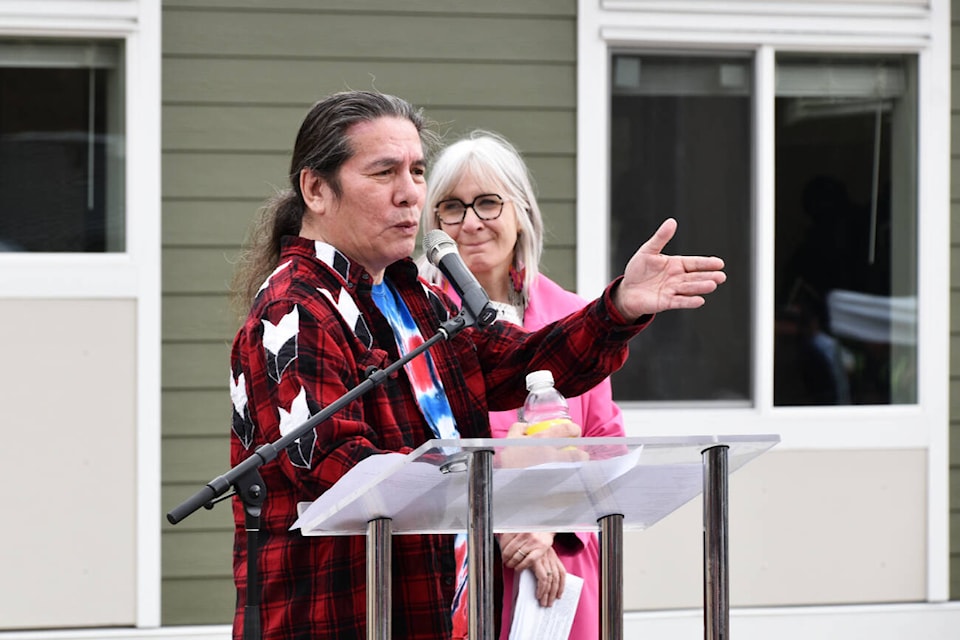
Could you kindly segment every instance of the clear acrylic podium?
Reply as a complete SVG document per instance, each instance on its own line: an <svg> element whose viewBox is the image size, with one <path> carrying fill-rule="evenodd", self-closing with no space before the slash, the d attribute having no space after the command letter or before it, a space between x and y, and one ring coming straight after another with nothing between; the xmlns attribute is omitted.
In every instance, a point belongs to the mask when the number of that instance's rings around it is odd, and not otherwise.
<svg viewBox="0 0 960 640"><path fill-rule="evenodd" d="M367 586L367 609L368 639L387 640L391 637L390 536L399 534L468 533L470 640L494 640L493 565L493 533L535 531L599 531L601 555L601 632L603 640L623 640L622 559L623 530L644 530L702 493L704 537L704 623L706 640L727 640L729 623L727 559L727 476L780 441L777 435L742 436L634 437L624 438L431 440L408 455L392 454L367 458L313 503L303 503L295 526L305 535L367 535Z"/></svg>

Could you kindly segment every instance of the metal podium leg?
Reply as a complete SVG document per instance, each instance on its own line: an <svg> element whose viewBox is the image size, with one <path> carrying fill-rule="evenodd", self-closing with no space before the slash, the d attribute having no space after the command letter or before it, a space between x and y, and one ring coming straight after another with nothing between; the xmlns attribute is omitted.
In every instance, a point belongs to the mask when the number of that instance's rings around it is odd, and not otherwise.
<svg viewBox="0 0 960 640"><path fill-rule="evenodd" d="M468 631L470 640L493 640L495 631L494 621L493 586L492 472L493 450L476 450L470 457L468 467L468 535L469 611Z"/></svg>
<svg viewBox="0 0 960 640"><path fill-rule="evenodd" d="M612 514L600 518L600 535L601 573L600 596L601 640L623 640L623 570L622 566L623 534L623 514Z"/></svg>
<svg viewBox="0 0 960 640"><path fill-rule="evenodd" d="M367 640L390 640L392 632L391 625L392 611L391 577L392 570L391 543L392 521L388 518L379 518L368 522L367 529L366 583L367 627Z"/></svg>
<svg viewBox="0 0 960 640"><path fill-rule="evenodd" d="M728 552L728 474L727 470L728 448L725 444L706 449L702 452L703 462L704 592L704 640L727 640L729 636L729 584L727 564Z"/></svg>

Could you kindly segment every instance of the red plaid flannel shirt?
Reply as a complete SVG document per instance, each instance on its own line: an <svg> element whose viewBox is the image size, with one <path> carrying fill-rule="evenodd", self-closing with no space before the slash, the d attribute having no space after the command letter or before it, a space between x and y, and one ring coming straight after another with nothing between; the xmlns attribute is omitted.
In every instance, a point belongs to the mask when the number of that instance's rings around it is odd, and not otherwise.
<svg viewBox="0 0 960 640"><path fill-rule="evenodd" d="M230 464L237 465L263 443L272 442L362 382L369 367L383 368L399 358L391 328L370 299L371 276L330 246L294 236L284 238L279 266L261 290L234 341L231 358L231 391L234 406ZM314 500L364 457L387 452L409 452L433 437L404 374L400 372L344 408L259 469L268 493L261 515L259 556L261 629L263 639L366 638L366 542L363 536L305 537L287 530L296 517L297 502ZM627 355L626 344L649 320L626 326L613 307L608 291L595 305L531 334L509 323L496 323L480 331L469 327L450 340L437 343L431 350L462 438L489 437L488 411L516 408L525 398L524 377L528 371L547 368L555 372L558 388L568 396L580 395L622 365ZM452 535L399 535L392 538L392 627L395 638L449 640L451 632L450 609L454 591L455 569ZM457 308L442 294L419 279L413 262L405 259L389 267L386 274L408 306L426 340ZM242 640L246 597L246 536L243 504L235 497L234 573L238 596L233 638Z"/></svg>

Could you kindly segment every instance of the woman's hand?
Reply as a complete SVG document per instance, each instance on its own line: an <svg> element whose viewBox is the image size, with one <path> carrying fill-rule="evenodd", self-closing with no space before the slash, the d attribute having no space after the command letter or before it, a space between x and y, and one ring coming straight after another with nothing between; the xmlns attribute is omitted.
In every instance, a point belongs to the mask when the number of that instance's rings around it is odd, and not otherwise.
<svg viewBox="0 0 960 640"><path fill-rule="evenodd" d="M552 546L554 533L539 533L503 533L499 535L499 542L504 565L513 569L518 573L528 568L532 570L537 580L536 596L541 606L548 607L561 597L564 590L566 571Z"/></svg>

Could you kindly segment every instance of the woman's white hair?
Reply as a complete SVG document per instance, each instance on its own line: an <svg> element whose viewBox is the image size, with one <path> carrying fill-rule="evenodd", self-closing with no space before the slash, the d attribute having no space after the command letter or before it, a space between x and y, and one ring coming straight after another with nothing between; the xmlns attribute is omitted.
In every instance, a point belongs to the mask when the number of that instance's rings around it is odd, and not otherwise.
<svg viewBox="0 0 960 640"><path fill-rule="evenodd" d="M519 152L509 141L497 133L478 129L443 149L436 157L429 172L425 202L421 217L421 226L423 233L442 228L435 213L436 203L448 197L461 179L468 175L481 183L491 185L495 192L514 205L520 230L514 252L514 269L524 273L519 303L525 308L529 298L530 287L538 275L543 246L543 222L530 173ZM442 274L421 255L417 262L424 277L436 284L442 282Z"/></svg>

